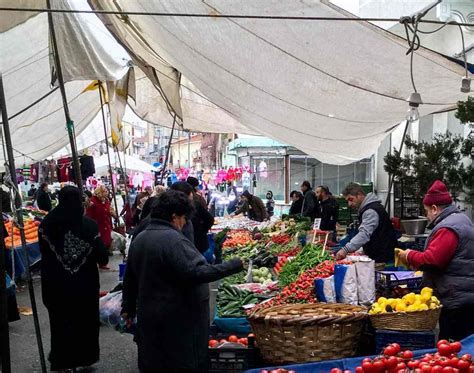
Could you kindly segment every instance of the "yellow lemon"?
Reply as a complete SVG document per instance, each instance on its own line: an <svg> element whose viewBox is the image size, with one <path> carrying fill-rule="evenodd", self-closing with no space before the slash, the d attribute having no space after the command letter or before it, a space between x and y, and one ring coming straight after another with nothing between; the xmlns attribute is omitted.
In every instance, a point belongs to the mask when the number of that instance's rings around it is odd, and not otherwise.
<svg viewBox="0 0 474 373"><path fill-rule="evenodd" d="M397 300L393 298L389 298L386 303L391 306L393 306L396 302Z"/></svg>
<svg viewBox="0 0 474 373"><path fill-rule="evenodd" d="M417 294L415 296L415 301L420 301L421 303L421 295Z"/></svg>
<svg viewBox="0 0 474 373"><path fill-rule="evenodd" d="M422 276L423 274L423 272L421 271L416 271L415 274L415 276Z"/></svg>
<svg viewBox="0 0 474 373"><path fill-rule="evenodd" d="M434 303L430 303L429 309L430 308L431 309L435 309L439 307L440 306Z"/></svg>
<svg viewBox="0 0 474 373"><path fill-rule="evenodd" d="M387 298L383 297L380 297L377 302L379 304L385 304L387 302Z"/></svg>
<svg viewBox="0 0 474 373"><path fill-rule="evenodd" d="M416 300L413 305L417 307L418 307L422 304L421 300Z"/></svg>
<svg viewBox="0 0 474 373"><path fill-rule="evenodd" d="M421 295L421 299L422 303L426 303L425 304L431 300L431 295L429 294L425 293Z"/></svg>
<svg viewBox="0 0 474 373"><path fill-rule="evenodd" d="M416 295L413 293L409 293L403 297L403 299L407 304L411 305L415 303L416 299Z"/></svg>
<svg viewBox="0 0 474 373"><path fill-rule="evenodd" d="M412 305L409 305L407 308L407 312L413 312L417 310L416 306Z"/></svg>
<svg viewBox="0 0 474 373"><path fill-rule="evenodd" d="M426 311L430 308L425 304L421 304L419 307L419 310L422 311Z"/></svg>
<svg viewBox="0 0 474 373"><path fill-rule="evenodd" d="M432 296L431 298L431 302L433 302L437 304L441 304L440 303L439 299L435 296Z"/></svg>
<svg viewBox="0 0 474 373"><path fill-rule="evenodd" d="M420 295L421 293L421 295L425 294L429 294L430 298L432 295L433 291L432 289L428 287L424 287L421 291Z"/></svg>
<svg viewBox="0 0 474 373"><path fill-rule="evenodd" d="M407 307L405 303L403 302L398 302L395 308L397 312L403 312L407 310Z"/></svg>

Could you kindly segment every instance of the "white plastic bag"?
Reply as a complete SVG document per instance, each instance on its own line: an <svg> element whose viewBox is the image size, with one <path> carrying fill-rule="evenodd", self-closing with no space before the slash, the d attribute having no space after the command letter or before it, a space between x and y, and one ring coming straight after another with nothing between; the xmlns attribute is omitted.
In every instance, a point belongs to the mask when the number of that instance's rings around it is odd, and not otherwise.
<svg viewBox="0 0 474 373"><path fill-rule="evenodd" d="M119 326L121 317L122 301L122 291L118 291L116 292L110 293L99 299L99 310L100 322L104 325L115 328Z"/></svg>
<svg viewBox="0 0 474 373"><path fill-rule="evenodd" d="M347 258L354 263L356 269L357 279L357 285L358 301L359 305L369 306L375 302L376 295L375 282L375 262L366 256L355 256Z"/></svg>
<svg viewBox="0 0 474 373"><path fill-rule="evenodd" d="M126 247L126 241L127 243L126 237L119 233L112 230L111 235L112 240L111 245L111 250L114 251L120 251L122 254L125 253Z"/></svg>
<svg viewBox="0 0 474 373"><path fill-rule="evenodd" d="M315 287L317 299L321 302L330 303L336 303L336 291L335 286L334 275L329 277L315 280Z"/></svg>
<svg viewBox="0 0 474 373"><path fill-rule="evenodd" d="M342 303L356 305L358 304L358 299L357 278L356 269L354 264L348 265L335 265L334 278L337 303Z"/></svg>

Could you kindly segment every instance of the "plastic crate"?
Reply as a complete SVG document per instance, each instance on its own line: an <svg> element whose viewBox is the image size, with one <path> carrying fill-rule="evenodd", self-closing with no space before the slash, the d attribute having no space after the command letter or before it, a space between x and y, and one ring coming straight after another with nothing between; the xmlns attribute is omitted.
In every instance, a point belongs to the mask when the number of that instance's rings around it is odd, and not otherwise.
<svg viewBox="0 0 474 373"><path fill-rule="evenodd" d="M386 330L376 330L375 337L376 353L380 353L387 345L393 343L399 343L402 349L419 350L426 349L430 349L435 347L435 341L436 337L434 331L424 332L401 332Z"/></svg>
<svg viewBox="0 0 474 373"><path fill-rule="evenodd" d="M218 373L241 372L256 367L257 362L258 350L254 348L208 348L208 365L210 373Z"/></svg>
<svg viewBox="0 0 474 373"><path fill-rule="evenodd" d="M225 333L232 334L240 334L244 335L251 332L251 326L246 317L238 318L221 318L215 315L214 319L214 323L220 331Z"/></svg>
<svg viewBox="0 0 474 373"><path fill-rule="evenodd" d="M413 277L413 271L376 271L376 282L377 286L388 288L393 288L399 286L405 286L409 289L415 290L421 288L422 284L422 276Z"/></svg>

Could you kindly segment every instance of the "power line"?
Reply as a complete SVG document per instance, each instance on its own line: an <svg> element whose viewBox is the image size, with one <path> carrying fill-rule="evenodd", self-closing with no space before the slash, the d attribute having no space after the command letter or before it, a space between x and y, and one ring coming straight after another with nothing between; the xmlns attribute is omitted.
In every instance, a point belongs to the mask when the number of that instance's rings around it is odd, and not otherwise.
<svg viewBox="0 0 474 373"><path fill-rule="evenodd" d="M228 14L211 14L189 13L176 13L154 12L121 11L105 10L87 10L65 9L30 8L20 8L0 7L0 11L31 12L67 13L90 14L105 14L118 15L141 16L177 17L190 18L221 18L244 19L279 20L321 21L350 21L389 22L399 22L400 18L386 18L366 17L362 18L356 17L334 17L300 16L287 16L265 15L250 15ZM426 20L420 19L420 23L463 26L468 27L474 27L474 23L461 22L452 21L447 23L442 21L432 20Z"/></svg>

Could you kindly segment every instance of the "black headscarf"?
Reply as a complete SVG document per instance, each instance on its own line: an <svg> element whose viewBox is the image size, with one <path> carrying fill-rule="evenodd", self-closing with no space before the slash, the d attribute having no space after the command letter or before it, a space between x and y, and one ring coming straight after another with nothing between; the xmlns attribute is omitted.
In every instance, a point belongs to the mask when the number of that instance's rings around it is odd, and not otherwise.
<svg viewBox="0 0 474 373"><path fill-rule="evenodd" d="M40 226L40 233L42 238L48 243L50 248L54 253L65 269L71 273L76 273L85 262L92 249L92 241L96 238L86 229L84 229L84 211L81 192L77 187L71 186L66 186L58 193L59 204L45 218Z"/></svg>

